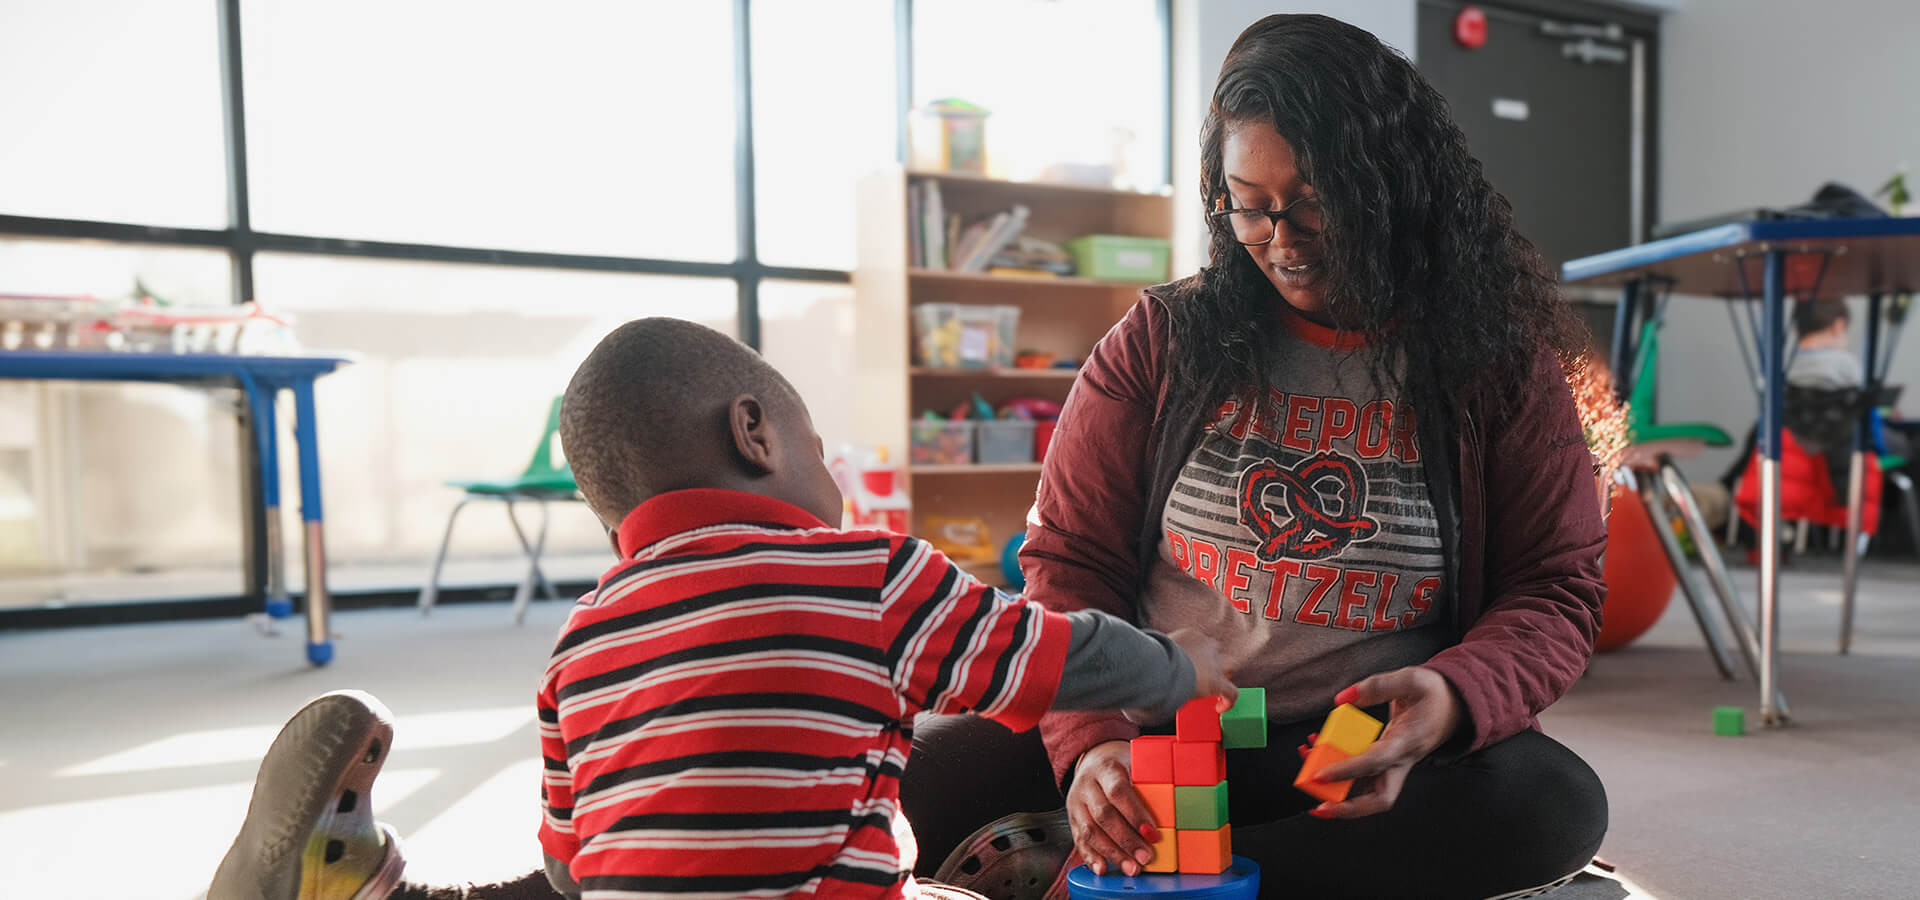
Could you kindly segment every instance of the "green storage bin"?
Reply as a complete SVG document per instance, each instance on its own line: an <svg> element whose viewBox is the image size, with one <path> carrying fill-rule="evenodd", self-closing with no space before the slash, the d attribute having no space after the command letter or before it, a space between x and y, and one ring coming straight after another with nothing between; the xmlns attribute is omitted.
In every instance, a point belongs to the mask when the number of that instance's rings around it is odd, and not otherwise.
<svg viewBox="0 0 1920 900"><path fill-rule="evenodd" d="M1067 242L1065 246L1075 263L1078 275L1084 278L1128 282L1157 283L1167 281L1170 245L1166 239L1117 235L1087 235Z"/></svg>

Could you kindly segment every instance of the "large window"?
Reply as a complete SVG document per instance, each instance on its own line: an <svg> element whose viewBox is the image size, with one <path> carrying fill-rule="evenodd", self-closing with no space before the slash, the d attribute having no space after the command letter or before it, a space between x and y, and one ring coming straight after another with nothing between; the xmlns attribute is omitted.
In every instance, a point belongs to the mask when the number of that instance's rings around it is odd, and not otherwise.
<svg viewBox="0 0 1920 900"><path fill-rule="evenodd" d="M725 262L736 257L731 9L728 4L593 0L533 6L506 0L337 0L315 3L250 0L242 4L254 225L262 231L565 253Z"/></svg>
<svg viewBox="0 0 1920 900"><path fill-rule="evenodd" d="M9 2L0 20L0 213L207 228L227 225L218 39L213 1L152 3L148 0L63 0L57 3Z"/></svg>
<svg viewBox="0 0 1920 900"><path fill-rule="evenodd" d="M356 356L317 388L331 558L344 566L412 563L431 553L456 494L445 480L510 476L524 468L551 400L590 345L622 320L669 314L705 322L756 345L801 388L829 445L850 439L855 413L848 392L858 179L897 159L907 106L955 95L994 109L992 146L1024 177L1046 160L1121 164L1149 184L1165 180L1165 0L699 0L579 0L559 5L486 0L177 0L71 0L12 5L0 40L0 292L132 297L136 284L173 302L198 305L251 300L293 319L302 346ZM243 536L264 534L264 523L239 516L246 454L231 395L177 387L0 383L0 574L101 574L185 565L231 574ZM453 556L511 558L517 546L501 516L463 517ZM585 512L559 511L549 543L560 551L604 552L604 535ZM284 533L295 535L298 494L289 442L283 441ZM80 597L22 594L0 580L0 606Z"/></svg>

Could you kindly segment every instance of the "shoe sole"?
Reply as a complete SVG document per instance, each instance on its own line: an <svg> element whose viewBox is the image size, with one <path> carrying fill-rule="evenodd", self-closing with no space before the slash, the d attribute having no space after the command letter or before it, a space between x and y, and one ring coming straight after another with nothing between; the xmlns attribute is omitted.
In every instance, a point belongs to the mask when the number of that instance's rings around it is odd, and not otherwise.
<svg viewBox="0 0 1920 900"><path fill-rule="evenodd" d="M392 744L392 714L375 698L361 691L337 691L312 700L287 722L262 760L248 812L236 840L217 870L207 900L301 900L301 857L318 822L348 789L366 799ZM355 893L353 900L385 897L399 882L404 862L395 833L382 826L388 841L385 857L371 879Z"/></svg>

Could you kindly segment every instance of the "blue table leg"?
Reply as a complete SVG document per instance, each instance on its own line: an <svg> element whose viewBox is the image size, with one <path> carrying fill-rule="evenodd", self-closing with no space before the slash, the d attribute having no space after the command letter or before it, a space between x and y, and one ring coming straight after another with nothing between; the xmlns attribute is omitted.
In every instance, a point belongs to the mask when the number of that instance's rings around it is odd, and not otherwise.
<svg viewBox="0 0 1920 900"><path fill-rule="evenodd" d="M261 494L266 532L265 549L267 573L266 612L272 619L284 619L292 614L292 604L286 589L286 575L281 510L278 436L276 402L278 391L277 386L268 385L260 388L250 387L247 391L253 412L261 467Z"/></svg>
<svg viewBox="0 0 1920 900"><path fill-rule="evenodd" d="M1779 530L1780 507L1779 478L1784 406L1784 363L1786 348L1784 272L1785 252L1769 248L1764 255L1762 336L1764 390L1759 438L1761 451L1760 618L1761 669L1760 674L1761 719L1765 725L1784 724L1787 714L1776 705L1777 685Z"/></svg>
<svg viewBox="0 0 1920 900"><path fill-rule="evenodd" d="M330 598L326 583L327 572L323 528L323 511L315 409L312 378L304 378L292 382L296 405L295 437L298 451L307 592L307 655L313 666L325 665L332 659L333 651L329 622Z"/></svg>

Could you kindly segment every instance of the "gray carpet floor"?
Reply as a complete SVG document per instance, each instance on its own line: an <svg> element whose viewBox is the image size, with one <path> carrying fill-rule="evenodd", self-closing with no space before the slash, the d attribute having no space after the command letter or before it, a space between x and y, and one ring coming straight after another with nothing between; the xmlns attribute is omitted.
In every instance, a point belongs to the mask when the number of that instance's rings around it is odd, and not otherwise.
<svg viewBox="0 0 1920 900"><path fill-rule="evenodd" d="M8 713L0 749L0 894L34 898L148 897L179 900L198 895L239 823L258 759L282 721L307 698L331 688L359 687L381 696L400 718L394 751L373 802L407 838L411 872L430 878L482 879L520 872L536 863L537 770L531 702L539 670L564 609L541 602L524 627L513 627L504 604L452 606L426 620L403 609L337 615L338 658L328 669L311 669L302 659L298 626L268 638L238 620L0 634L0 708ZM1609 788L1613 824L1602 855L1641 891L1590 878L1553 895L1564 900L1613 898L1920 897L1920 594L1920 570L1878 566L1861 597L1860 641L1852 657L1832 655L1837 575L1815 569L1785 578L1782 677L1796 716L1793 726L1728 739L1711 736L1711 707L1733 703L1757 714L1752 682L1719 680L1680 601L1634 648L1597 658L1587 676L1543 718L1548 731L1590 760Z"/></svg>

